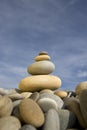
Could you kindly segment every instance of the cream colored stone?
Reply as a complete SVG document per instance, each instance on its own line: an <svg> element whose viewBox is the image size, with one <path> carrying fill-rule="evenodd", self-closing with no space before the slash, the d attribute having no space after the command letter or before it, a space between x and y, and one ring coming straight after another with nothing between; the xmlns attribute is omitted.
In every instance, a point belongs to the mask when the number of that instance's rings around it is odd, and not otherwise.
<svg viewBox="0 0 87 130"><path fill-rule="evenodd" d="M40 94L45 93L49 93L53 94L53 91L49 89L44 89L40 91Z"/></svg>
<svg viewBox="0 0 87 130"><path fill-rule="evenodd" d="M34 60L36 61L49 60L51 59L49 55L39 55L35 57Z"/></svg>
<svg viewBox="0 0 87 130"><path fill-rule="evenodd" d="M76 86L75 91L78 96L80 94L82 90L87 89L87 81L82 81L84 82L81 82Z"/></svg>
<svg viewBox="0 0 87 130"><path fill-rule="evenodd" d="M61 79L59 77L51 75L37 75L35 76L30 76L23 79L19 82L19 89L22 91L28 91L32 92L39 91L45 89L49 89L54 90L60 87L61 85Z"/></svg>
<svg viewBox="0 0 87 130"><path fill-rule="evenodd" d="M67 92L62 90L58 90L53 93L61 98L63 98L67 97Z"/></svg>
<svg viewBox="0 0 87 130"><path fill-rule="evenodd" d="M39 61L32 64L27 68L27 72L33 75L47 74L49 74L53 72L55 68L55 66L51 61L47 61L45 60L43 61Z"/></svg>
<svg viewBox="0 0 87 130"><path fill-rule="evenodd" d="M11 99L6 96L2 96L0 99L0 117L8 116L12 114L11 113L13 109L13 104L11 100Z"/></svg>

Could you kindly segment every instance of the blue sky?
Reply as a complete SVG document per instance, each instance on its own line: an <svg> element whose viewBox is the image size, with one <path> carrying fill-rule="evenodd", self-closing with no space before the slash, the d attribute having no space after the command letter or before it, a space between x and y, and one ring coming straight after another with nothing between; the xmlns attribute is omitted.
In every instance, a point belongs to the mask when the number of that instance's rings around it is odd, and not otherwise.
<svg viewBox="0 0 87 130"><path fill-rule="evenodd" d="M87 0L0 0L0 87L7 88L17 88L19 83L21 79L29 75L27 72L27 68L30 64L34 63L34 58L39 52L44 51L49 52L47 53L51 56L51 60L55 65L55 69L53 73L51 74L53 74L60 77L62 81L62 84L61 89L66 90L74 90L78 83L87 80Z"/></svg>

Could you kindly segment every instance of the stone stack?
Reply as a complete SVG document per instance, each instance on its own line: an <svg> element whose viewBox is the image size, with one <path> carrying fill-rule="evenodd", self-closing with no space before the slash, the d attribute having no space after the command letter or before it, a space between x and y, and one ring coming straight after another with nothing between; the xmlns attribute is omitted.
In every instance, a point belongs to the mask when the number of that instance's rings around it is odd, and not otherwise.
<svg viewBox="0 0 87 130"><path fill-rule="evenodd" d="M27 72L30 74L32 75L30 76L29 76L21 80L19 84L19 87L21 91L27 91L32 92L39 91L45 89L49 89L54 90L60 87L61 85L61 79L59 77L52 75L48 75L50 74L54 71L55 67L55 65L49 60L51 59L47 52L46 52L42 51L44 52L39 53L39 55L34 58L35 61L36 62L28 66L30 67L27 68Z"/></svg>
<svg viewBox="0 0 87 130"><path fill-rule="evenodd" d="M44 52L39 53L39 55L34 58L35 61L36 62L28 66L27 70L30 75L19 82L19 89L15 88L16 89L8 89L0 88L0 130L87 130L87 81L79 83L76 87L75 92L73 91L59 90L59 88L61 85L61 79L58 77L50 74L55 70L55 65L50 61L51 59L47 52L42 51Z"/></svg>

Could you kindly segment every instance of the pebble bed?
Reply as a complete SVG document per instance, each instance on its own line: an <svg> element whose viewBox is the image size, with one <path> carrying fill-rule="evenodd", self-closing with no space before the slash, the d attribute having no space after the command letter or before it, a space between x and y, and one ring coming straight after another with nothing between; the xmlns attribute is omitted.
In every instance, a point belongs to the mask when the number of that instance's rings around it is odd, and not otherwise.
<svg viewBox="0 0 87 130"><path fill-rule="evenodd" d="M17 88L6 89L4 88L0 88L0 130L87 130L87 81L79 82L81 83L77 84L74 91L62 90L61 87L61 80L59 77L50 75L54 69L55 68L54 64L50 61L50 57L47 53L43 51L44 52L38 53L40 54L34 58L36 62L29 66L27 69L31 76L21 80L19 83L19 87Z"/></svg>

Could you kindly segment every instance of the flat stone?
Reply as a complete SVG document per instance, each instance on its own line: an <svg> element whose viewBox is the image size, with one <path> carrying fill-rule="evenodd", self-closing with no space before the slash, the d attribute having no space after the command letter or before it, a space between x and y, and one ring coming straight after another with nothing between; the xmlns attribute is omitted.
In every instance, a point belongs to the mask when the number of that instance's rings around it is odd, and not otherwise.
<svg viewBox="0 0 87 130"><path fill-rule="evenodd" d="M57 111L55 109L51 109L47 112L46 116L45 121L43 128L43 130L60 130L60 121Z"/></svg>
<svg viewBox="0 0 87 130"><path fill-rule="evenodd" d="M29 76L23 79L19 82L19 88L21 91L25 91L29 92L27 91L32 92L39 91L45 89L49 89L54 90L60 87L61 85L61 79L59 77L51 75L37 75L35 76Z"/></svg>
<svg viewBox="0 0 87 130"><path fill-rule="evenodd" d="M44 121L44 116L43 112L40 107L34 100L27 98L25 99L23 99L19 105L19 108L20 114L25 123L33 125L35 127L39 127L43 125Z"/></svg>
<svg viewBox="0 0 87 130"><path fill-rule="evenodd" d="M51 59L49 55L39 55L35 57L34 60L36 61L49 60Z"/></svg>
<svg viewBox="0 0 87 130"><path fill-rule="evenodd" d="M19 130L37 130L34 126L30 125L25 125Z"/></svg>
<svg viewBox="0 0 87 130"><path fill-rule="evenodd" d="M82 91L81 92L79 96L80 104L80 106L81 112L85 121L87 127L87 89Z"/></svg>
<svg viewBox="0 0 87 130"><path fill-rule="evenodd" d="M84 82L81 82L76 86L75 91L78 96L80 94L82 90L87 89L87 81L82 81Z"/></svg>
<svg viewBox="0 0 87 130"><path fill-rule="evenodd" d="M12 114L11 113L13 109L13 104L11 100L11 99L6 96L2 96L0 99L0 117L8 116Z"/></svg>
<svg viewBox="0 0 87 130"><path fill-rule="evenodd" d="M58 109L59 108L62 108L64 103L62 99L59 97L51 93L44 93L40 94L40 96L38 100L39 102L40 99L47 98L53 99L57 104Z"/></svg>
<svg viewBox="0 0 87 130"><path fill-rule="evenodd" d="M8 116L0 118L0 130L19 130L21 127L21 123L20 122L16 117L12 116Z"/></svg>
<svg viewBox="0 0 87 130"><path fill-rule="evenodd" d="M39 61L32 64L28 66L27 71L28 73L34 75L38 75L43 74L41 75L48 74L49 74L53 72L55 68L55 65L50 61L45 60L43 61Z"/></svg>
<svg viewBox="0 0 87 130"><path fill-rule="evenodd" d="M58 106L55 100L54 100L50 98L42 98L38 100L38 103L40 107L41 107L44 112L46 112L50 109L52 109L52 108L57 110Z"/></svg>

